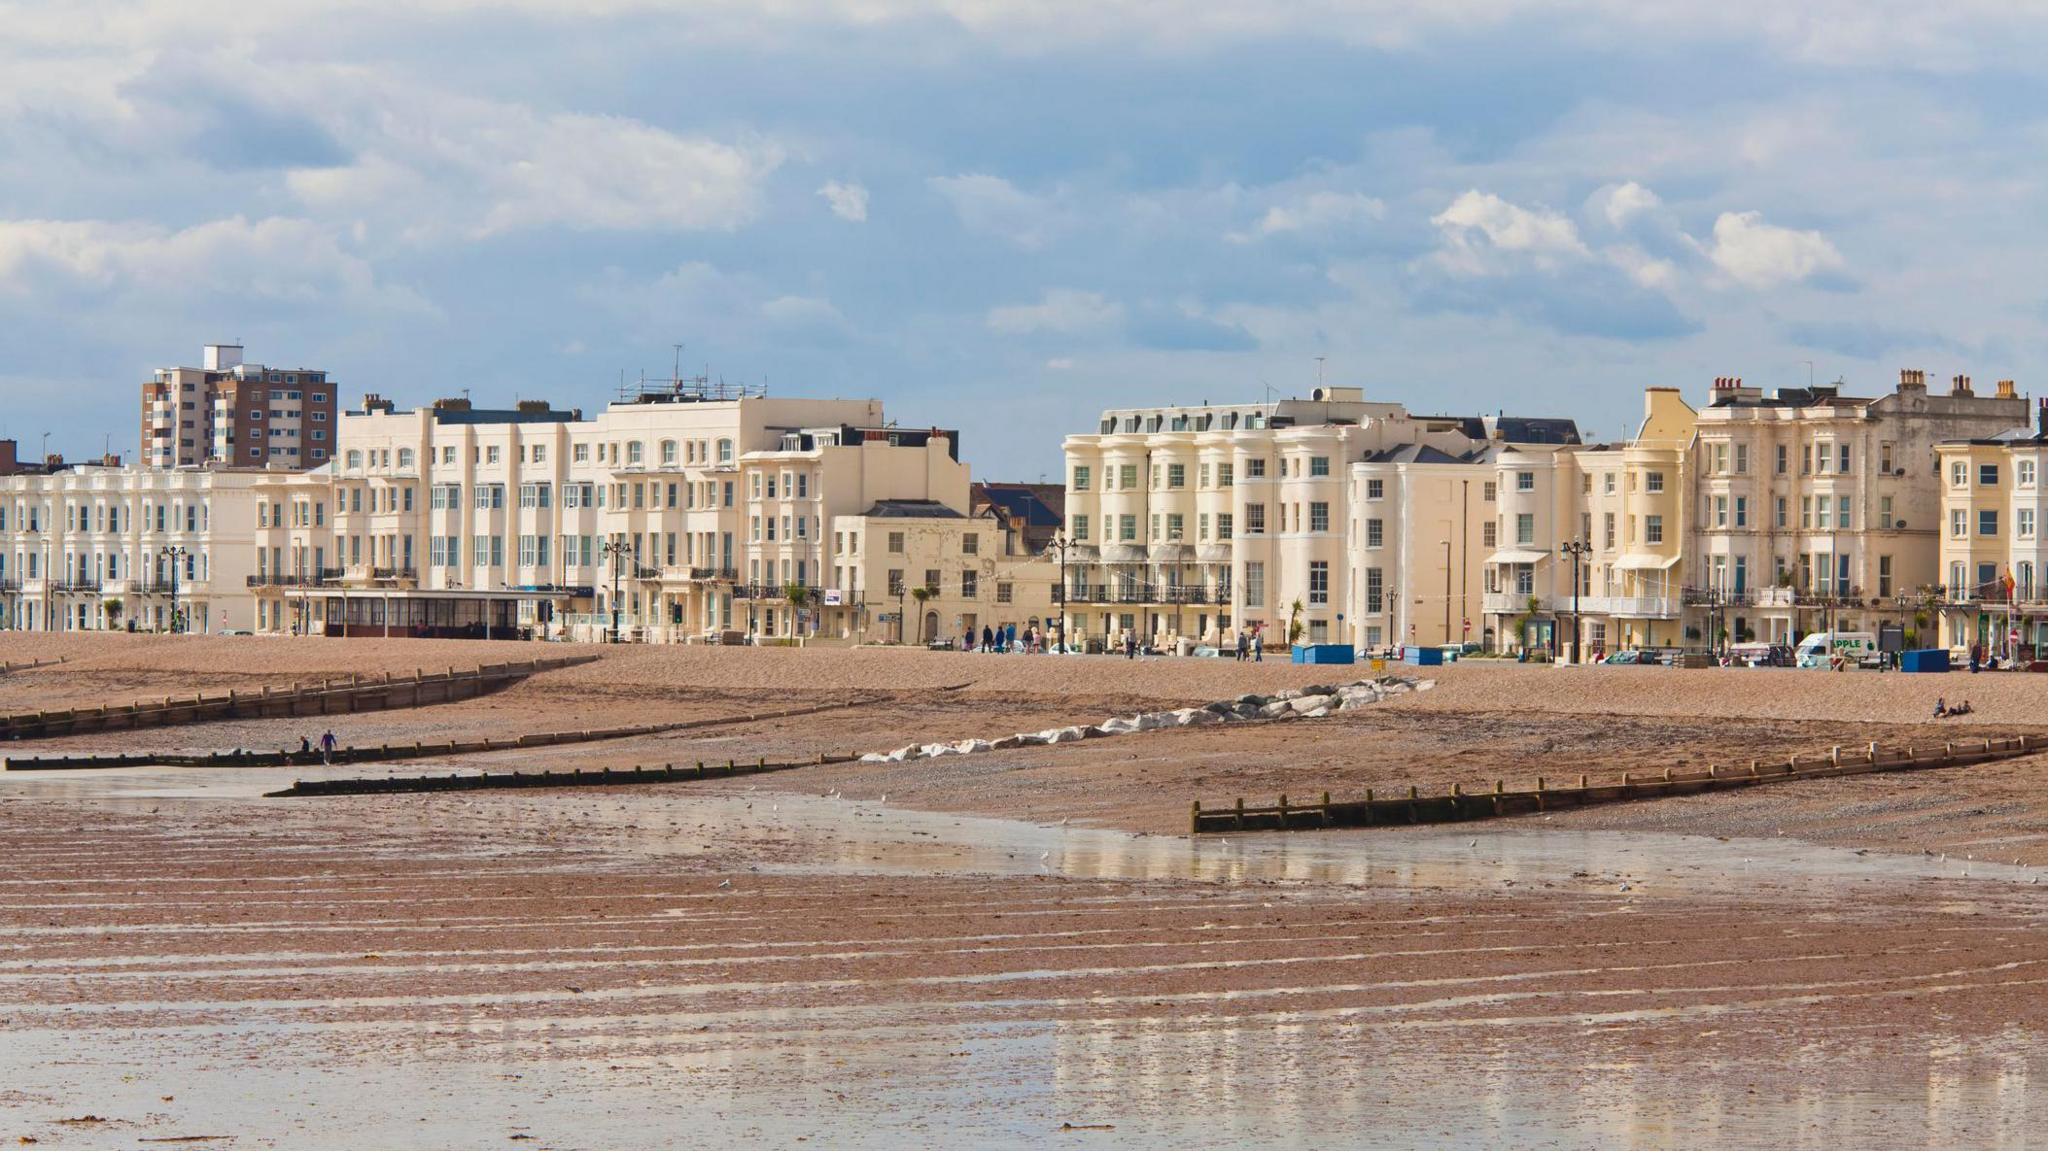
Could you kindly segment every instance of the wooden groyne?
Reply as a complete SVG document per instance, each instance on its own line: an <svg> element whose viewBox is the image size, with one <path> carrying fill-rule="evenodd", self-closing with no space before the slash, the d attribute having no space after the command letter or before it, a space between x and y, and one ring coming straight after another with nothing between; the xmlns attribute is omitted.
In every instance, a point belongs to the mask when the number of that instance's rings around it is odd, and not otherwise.
<svg viewBox="0 0 2048 1151"><path fill-rule="evenodd" d="M0 716L0 739L44 739L108 731L260 718L316 716L418 707L466 699L496 691L538 673L594 662L596 654L480 666L470 671L416 672L410 676L350 677L297 684L285 691L265 687L258 692L229 691L219 696L165 697L158 701Z"/></svg>
<svg viewBox="0 0 2048 1151"><path fill-rule="evenodd" d="M1711 765L1701 770L1641 774L1623 773L1619 781L1592 783L1582 774L1573 785L1557 786L1539 776L1532 787L1510 790L1498 779L1491 790L1469 791L1455 784L1447 794L1423 795L1412 785L1402 794L1382 796L1368 788L1364 800L1333 802L1328 792L1309 802L1292 802L1284 794L1271 806L1246 806L1241 797L1231 806L1205 808L1198 800L1190 806L1191 834L1260 830L1300 830L1411 825L1469 821L1781 783L1878 773L1963 766L2016 758L2048 750L2048 736L2019 736L2010 738L1954 741L1935 748L1882 748L1875 742L1862 749L1833 748L1826 756L1767 764L1753 760L1744 765Z"/></svg>
<svg viewBox="0 0 2048 1151"><path fill-rule="evenodd" d="M861 706L874 700L863 699L762 712L611 728L562 731L493 739L338 747L327 760L318 749L302 751L287 749L269 752L236 749L194 754L172 753L129 753L100 755L7 757L3 763L6 771L60 771L139 767L251 768L331 764L342 765L457 756L526 748L579 744L798 717Z"/></svg>
<svg viewBox="0 0 2048 1151"><path fill-rule="evenodd" d="M38 668L57 665L67 662L68 657L57 657L50 659L35 659L19 662L10 661L0 662L0 674L4 674L19 671L32 670Z"/></svg>
<svg viewBox="0 0 2048 1151"><path fill-rule="evenodd" d="M291 787L268 793L265 797L307 797L467 791L530 788L598 787L702 781L790 770L803 767L854 761L858 757L848 754L821 754L807 760L771 763L762 758L751 764L729 759L724 764L703 762L682 766L668 763L658 767L607 768L595 771L482 773L429 776L296 781Z"/></svg>

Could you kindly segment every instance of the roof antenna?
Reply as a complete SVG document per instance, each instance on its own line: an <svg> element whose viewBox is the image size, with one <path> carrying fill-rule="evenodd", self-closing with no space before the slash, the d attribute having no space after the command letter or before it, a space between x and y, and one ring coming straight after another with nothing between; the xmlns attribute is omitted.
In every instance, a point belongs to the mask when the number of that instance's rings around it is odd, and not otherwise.
<svg viewBox="0 0 2048 1151"><path fill-rule="evenodd" d="M1314 357L1317 364L1317 388L1322 388L1324 384L1324 368L1326 359L1326 355L1318 355Z"/></svg>
<svg viewBox="0 0 2048 1151"><path fill-rule="evenodd" d="M672 344L674 352L674 366L672 372L672 384L680 384L681 380L680 373L680 355L685 345L681 343Z"/></svg>

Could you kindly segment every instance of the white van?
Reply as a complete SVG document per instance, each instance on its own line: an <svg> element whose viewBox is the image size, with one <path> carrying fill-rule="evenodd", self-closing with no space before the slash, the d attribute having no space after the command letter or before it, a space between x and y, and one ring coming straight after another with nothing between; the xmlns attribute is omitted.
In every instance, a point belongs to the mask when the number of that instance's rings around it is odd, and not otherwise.
<svg viewBox="0 0 2048 1151"><path fill-rule="evenodd" d="M1799 668L1824 668L1830 665L1832 655L1840 654L1852 667L1878 657L1878 640L1873 632L1835 632L1831 633L1811 633L1801 640L1796 650L1796 663Z"/></svg>

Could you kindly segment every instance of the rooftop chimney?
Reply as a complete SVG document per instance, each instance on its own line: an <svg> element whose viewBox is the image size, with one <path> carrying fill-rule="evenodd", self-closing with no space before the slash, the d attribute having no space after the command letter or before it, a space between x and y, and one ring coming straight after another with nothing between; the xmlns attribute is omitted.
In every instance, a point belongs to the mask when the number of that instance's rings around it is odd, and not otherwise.
<svg viewBox="0 0 2048 1151"><path fill-rule="evenodd" d="M547 400L519 400L516 405L517 411L523 414L544 414L551 410Z"/></svg>
<svg viewBox="0 0 2048 1151"><path fill-rule="evenodd" d="M438 410L455 411L466 411L471 410L472 406L470 399L457 397L436 399L433 403L433 407Z"/></svg>
<svg viewBox="0 0 2048 1151"><path fill-rule="evenodd" d="M2044 438L2048 438L2048 398L2044 398L2038 401L2037 422L2037 434Z"/></svg>
<svg viewBox="0 0 2048 1151"><path fill-rule="evenodd" d="M1971 388L1970 376L1960 374L1953 377L1951 395L1959 397L1972 397L1974 394Z"/></svg>
<svg viewBox="0 0 2048 1151"><path fill-rule="evenodd" d="M391 413L394 409L393 402L376 393L369 393L364 396L362 403L362 411L366 413L374 412Z"/></svg>
<svg viewBox="0 0 2048 1151"><path fill-rule="evenodd" d="M2003 399L2013 399L2017 397L2015 380L2007 379L1996 382L1996 398Z"/></svg>

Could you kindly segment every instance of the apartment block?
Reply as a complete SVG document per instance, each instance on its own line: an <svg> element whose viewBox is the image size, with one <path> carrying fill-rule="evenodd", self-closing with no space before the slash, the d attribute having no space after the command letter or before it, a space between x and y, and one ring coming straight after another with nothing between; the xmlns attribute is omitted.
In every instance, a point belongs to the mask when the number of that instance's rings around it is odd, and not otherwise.
<svg viewBox="0 0 2048 1151"><path fill-rule="evenodd" d="M2015 428L1997 436L1946 441L1936 446L1940 492L1939 584L1921 590L1910 626L1917 642L1973 648L1981 655L2035 659L2048 649L2048 529L2048 492L2044 492L2044 469L2048 469L2048 401L2041 403L2034 428Z"/></svg>
<svg viewBox="0 0 2048 1151"><path fill-rule="evenodd" d="M1432 543L1416 543L1399 557L1375 563L1366 555L1374 518L1387 528L1387 507L1409 506L1398 540L1444 531L1454 518L1476 536L1480 517L1470 506L1419 498L1422 465L1470 465L1477 450L1507 434L1576 443L1571 421L1411 415L1401 404L1366 401L1359 387L1324 387L1308 397L1259 403L1113 410L1103 413L1095 432L1066 438L1068 573L1062 592L1071 629L1113 645L1134 631L1147 643L1226 642L1238 628L1266 629L1268 643L1283 643L1287 626L1299 622L1305 641L1367 643L1376 633L1386 643L1406 642L1410 616L1392 617L1387 586L1442 607ZM1477 576L1456 576L1453 592L1476 604ZM1437 453L1407 458L1387 453L1412 446ZM1371 611L1373 579L1381 581L1378 608ZM1474 571L1467 546L1453 552Z"/></svg>
<svg viewBox="0 0 2048 1151"><path fill-rule="evenodd" d="M283 369L245 362L241 345L216 344L203 347L201 367L158 368L142 386L141 463L158 468L189 467L213 463L229 466L298 470L326 464L333 455L338 402L334 383L323 369Z"/></svg>
<svg viewBox="0 0 2048 1151"><path fill-rule="evenodd" d="M1992 438L2026 424L2028 412L2012 381L1999 381L1991 396L1976 395L1968 376L1954 376L1947 394L1930 394L1924 371L1904 370L1893 393L1875 398L1845 396L1839 386L1781 389L1768 396L1736 379L1719 379L1698 418L1698 435L1688 461L1695 475L1688 581L1694 617L1708 607L1732 621L1729 638L1785 643L1824 629L1874 631L1886 623L1914 627L1928 589L1942 585L1944 491L1937 474L1937 446L1946 441Z"/></svg>
<svg viewBox="0 0 2048 1151"><path fill-rule="evenodd" d="M245 470L151 469L97 464L0 478L0 627L29 630L83 630L214 631L251 628L255 615L245 576L253 556L255 483L261 474Z"/></svg>
<svg viewBox="0 0 2048 1151"><path fill-rule="evenodd" d="M878 401L790 399L741 391L675 386L630 394L591 418L536 402L487 412L455 399L406 412L375 396L340 421L339 458L314 474L272 477L259 487L257 571L259 625L268 630L348 634L612 637L660 642L754 639L853 639L868 635L882 609L858 543L867 533L858 521L889 501L926 501L968 518L969 478L952 431L890 425Z"/></svg>
<svg viewBox="0 0 2048 1151"><path fill-rule="evenodd" d="M1682 590L1689 454L1697 415L1674 388L1645 390L1643 419L1626 443L1570 446L1547 451L1512 445L1494 457L1500 511L1492 532L1499 546L1488 554L1484 606L1488 650L1589 658L1628 647L1683 646Z"/></svg>

